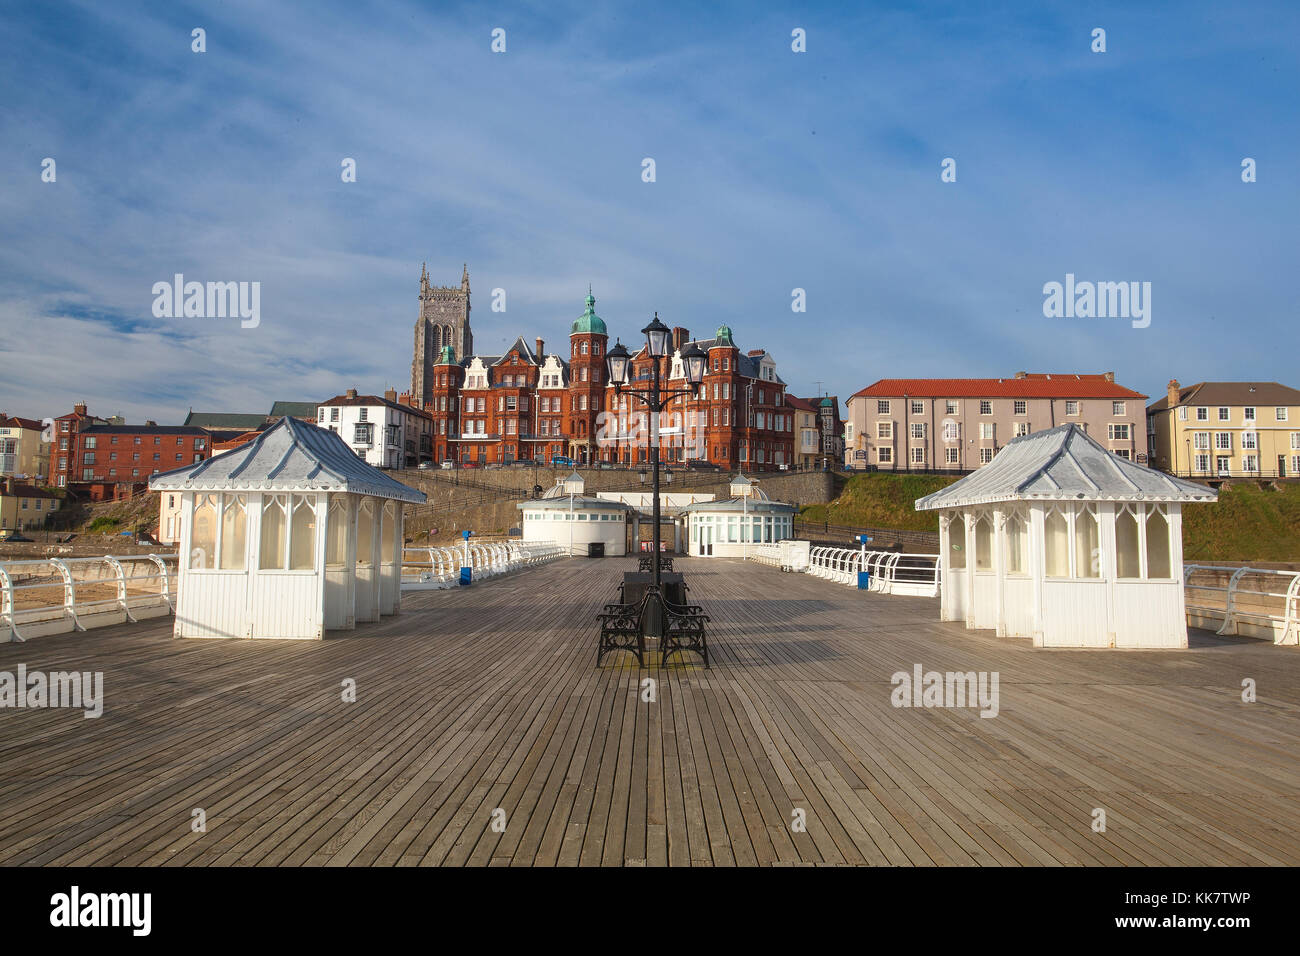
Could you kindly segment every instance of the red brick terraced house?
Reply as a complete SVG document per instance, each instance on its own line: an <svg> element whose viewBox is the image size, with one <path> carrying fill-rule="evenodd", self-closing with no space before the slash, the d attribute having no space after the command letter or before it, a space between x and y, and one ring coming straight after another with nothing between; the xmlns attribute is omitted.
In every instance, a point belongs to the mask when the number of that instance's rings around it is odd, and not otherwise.
<svg viewBox="0 0 1300 956"><path fill-rule="evenodd" d="M58 487L68 487L74 484L79 468L77 455L78 437L81 429L94 425L105 425L112 424L109 420L89 415L86 403L77 403L71 413L55 418L50 467L51 481Z"/></svg>
<svg viewBox="0 0 1300 956"><path fill-rule="evenodd" d="M67 487L87 495L92 501L126 497L146 491L150 474L167 471L204 460L211 456L210 439L206 430L196 426L164 426L148 423L144 425L111 425L99 424L79 425L69 463Z"/></svg>

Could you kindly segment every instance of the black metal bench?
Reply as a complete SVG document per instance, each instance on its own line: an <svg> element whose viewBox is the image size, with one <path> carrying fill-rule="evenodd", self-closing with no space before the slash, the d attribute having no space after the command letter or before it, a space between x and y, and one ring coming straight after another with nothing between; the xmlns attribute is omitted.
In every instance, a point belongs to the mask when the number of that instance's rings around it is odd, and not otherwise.
<svg viewBox="0 0 1300 956"><path fill-rule="evenodd" d="M654 569L654 561L656 556L653 554L640 555L638 567L639 572L653 573ZM673 572L673 561L672 557L665 555L659 555L659 570Z"/></svg>
<svg viewBox="0 0 1300 956"><path fill-rule="evenodd" d="M609 603L597 617L600 627L600 634L597 667L607 652L626 649L636 655L640 666L644 667L646 617L649 598L648 594L635 604ZM672 653L690 650L700 654L706 667L710 667L707 646L706 624L711 620L699 605L678 605L663 600L664 633L660 640L660 665L664 664Z"/></svg>
<svg viewBox="0 0 1300 956"><path fill-rule="evenodd" d="M710 667L708 655L706 630L705 625L711 620L699 605L676 605L665 602L666 625L664 636L660 639L661 665L665 664L672 653L689 650L700 653L706 668Z"/></svg>
<svg viewBox="0 0 1300 956"><path fill-rule="evenodd" d="M635 654L640 666L644 667L645 644L643 623L648 595L636 604L614 603L605 605L605 610L596 616L600 626L599 645L597 663L598 667L605 653L618 650L628 650Z"/></svg>

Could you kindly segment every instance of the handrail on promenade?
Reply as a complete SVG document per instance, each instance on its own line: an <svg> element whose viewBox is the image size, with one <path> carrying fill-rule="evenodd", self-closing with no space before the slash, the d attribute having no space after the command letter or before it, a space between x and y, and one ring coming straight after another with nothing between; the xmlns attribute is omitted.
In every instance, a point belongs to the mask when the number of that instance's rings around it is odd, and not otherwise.
<svg viewBox="0 0 1300 956"><path fill-rule="evenodd" d="M1189 564L1184 566L1185 604L1188 624L1215 630L1221 635L1271 638L1277 644L1300 644L1300 571L1231 566ZM939 564L937 555L876 551L817 545L809 548L808 573L839 583L856 585L858 572L868 572L868 590L891 594L901 593L937 596L940 588ZM806 541L751 545L747 559L788 570L790 544L808 544Z"/></svg>
<svg viewBox="0 0 1300 956"><path fill-rule="evenodd" d="M1271 638L1275 644L1300 644L1300 572L1284 570L1244 567L1189 564L1184 566L1184 585L1188 622L1209 628L1217 623L1216 634Z"/></svg>
<svg viewBox="0 0 1300 956"><path fill-rule="evenodd" d="M937 555L818 546L808 548L808 564L798 570L838 583L857 586L859 572L868 572L867 588L878 593L937 596L939 592L939 569ZM807 545L807 542L780 542L750 546L748 559L773 566L792 570L794 566L790 558L791 544Z"/></svg>
<svg viewBox="0 0 1300 956"><path fill-rule="evenodd" d="M471 580L480 580L539 565L568 555L568 549L553 542L495 541L471 541L468 547L468 564L466 564L466 545L450 546L407 547L403 549L402 588L409 590L449 588L458 585L461 567L471 568Z"/></svg>
<svg viewBox="0 0 1300 956"><path fill-rule="evenodd" d="M78 631L108 623L135 622L139 611L165 608L164 613L175 613L177 557L174 553L71 558L67 557L0 561L0 632L11 642L23 642L35 629L43 633Z"/></svg>

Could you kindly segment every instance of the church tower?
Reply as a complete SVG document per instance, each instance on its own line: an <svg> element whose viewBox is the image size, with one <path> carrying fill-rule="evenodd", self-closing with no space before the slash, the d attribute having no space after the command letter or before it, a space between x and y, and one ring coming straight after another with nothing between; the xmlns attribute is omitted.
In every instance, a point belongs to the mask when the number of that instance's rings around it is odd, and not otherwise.
<svg viewBox="0 0 1300 956"><path fill-rule="evenodd" d="M427 408L433 399L433 366L439 361L444 346L451 346L455 355L464 360L473 355L472 333L470 327L470 287L467 263L464 267L460 287L430 285L426 267L422 264L419 292L419 314L415 327L411 395L420 408Z"/></svg>

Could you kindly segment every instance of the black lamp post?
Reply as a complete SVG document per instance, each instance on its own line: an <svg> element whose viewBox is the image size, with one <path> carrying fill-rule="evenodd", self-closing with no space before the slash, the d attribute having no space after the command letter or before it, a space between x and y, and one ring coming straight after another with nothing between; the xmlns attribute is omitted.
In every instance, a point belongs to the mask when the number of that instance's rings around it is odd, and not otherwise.
<svg viewBox="0 0 1300 956"><path fill-rule="evenodd" d="M668 402L677 397L694 394L703 380L707 356L698 346L690 344L681 355L687 388L660 391L660 360L668 355L671 330L659 320L656 312L653 321L643 330L647 341L647 353L653 363L649 390L629 388L629 352L619 342L608 351L606 360L610 383L615 386L616 395L626 391L642 401L650 410L650 455L653 501L652 511L654 556L651 592L655 600L662 602L660 560L660 469L658 417Z"/></svg>

